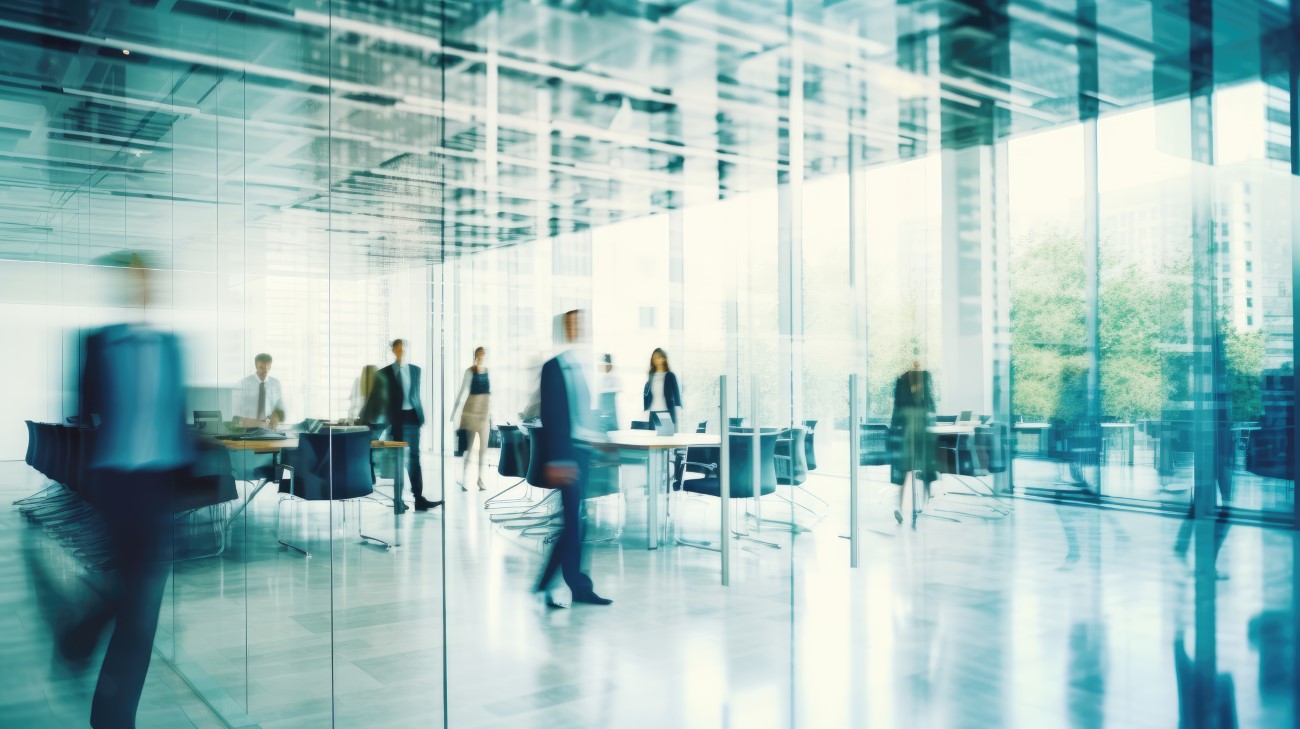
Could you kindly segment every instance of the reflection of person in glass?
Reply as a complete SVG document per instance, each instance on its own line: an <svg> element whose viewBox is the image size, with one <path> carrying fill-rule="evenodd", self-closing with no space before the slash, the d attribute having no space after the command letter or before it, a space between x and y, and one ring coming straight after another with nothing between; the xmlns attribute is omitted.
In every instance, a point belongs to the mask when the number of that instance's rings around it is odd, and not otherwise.
<svg viewBox="0 0 1300 729"><path fill-rule="evenodd" d="M1064 484L1086 491L1091 491L1087 477L1089 468L1095 464L1100 443L1099 427L1089 415L1088 369L1087 364L1079 361L1068 361L1061 369L1061 383L1056 416L1053 420L1051 431L1057 439L1057 456L1068 468L1068 478L1060 479Z"/></svg>
<svg viewBox="0 0 1300 729"><path fill-rule="evenodd" d="M1235 454L1235 439L1232 430L1232 415L1233 411L1231 385L1225 350L1225 333L1223 323L1219 323L1215 330L1211 353L1214 363L1214 371L1221 375L1213 378L1212 414L1214 425L1213 473L1219 499L1219 506L1226 508L1231 503ZM1213 552L1217 579L1227 579L1226 571L1217 571L1217 559L1227 535L1229 526L1226 516L1212 503L1208 513L1198 513L1199 505L1193 497L1192 512L1180 528L1174 548L1179 558L1185 558L1193 537L1197 520L1211 518L1215 520L1213 535Z"/></svg>
<svg viewBox="0 0 1300 729"><path fill-rule="evenodd" d="M671 371L666 353L663 349L657 348L652 351L647 381L643 389L643 410L649 415L666 412L670 415L673 422L677 423L682 404L680 389L676 375Z"/></svg>
<svg viewBox="0 0 1300 729"><path fill-rule="evenodd" d="M600 430L608 432L619 429L619 422L617 408L617 397L621 390L620 378L615 374L611 354L607 353L602 356L599 396L599 402L597 407Z"/></svg>
<svg viewBox="0 0 1300 729"><path fill-rule="evenodd" d="M596 594L591 578L582 571L582 502L589 472L590 452L574 435L587 429L593 415L583 361L573 348L584 336L584 313L575 309L562 315L562 343L568 348L545 363L542 369L540 386L541 428L534 431L532 436L539 439L533 456L543 462L542 475L547 487L560 489L563 523L559 539L554 542L536 588L549 607L564 607L551 595L550 588L558 570L562 573L574 602L605 605L613 602Z"/></svg>
<svg viewBox="0 0 1300 729"><path fill-rule="evenodd" d="M468 438L465 446L461 485L462 491L468 491L468 477L471 461L471 454L477 451L478 459L477 487L481 491L486 489L484 479L487 464L488 436L490 425L490 383L488 371L485 365L486 351L482 346L475 348L473 364L466 370L452 409L451 423L459 422L458 429L466 431Z"/></svg>
<svg viewBox="0 0 1300 729"><path fill-rule="evenodd" d="M928 430L930 418L935 410L931 373L922 369L919 359L914 361L912 369L900 375L895 384L894 405L890 428L891 482L899 486L897 506L894 515L899 524L903 523L902 506L904 493L910 485L913 492L914 517L921 510L916 508L915 481L918 471L924 484L927 501L930 494L930 484L938 478L936 437Z"/></svg>
<svg viewBox="0 0 1300 729"><path fill-rule="evenodd" d="M254 358L255 372L240 381L236 394L235 424L240 427L276 429L283 420L285 415L282 387L277 378L269 376L272 365L271 354L261 353Z"/></svg>
<svg viewBox="0 0 1300 729"><path fill-rule="evenodd" d="M91 724L95 728L135 726L135 716L149 664L171 557L171 524L176 488L193 461L194 448L185 431L185 394L181 348L178 338L170 332L141 323L126 323L101 328L87 339L79 393L82 422L92 422L91 414L99 414L101 424L87 460L91 499L103 520L116 572L116 589L111 592L110 602L86 616L59 638L60 654L72 663L84 662L95 649L99 636L112 620L114 626L92 701ZM121 253L102 260L126 275L125 288L138 298L142 313L149 311L149 270L141 254Z"/></svg>

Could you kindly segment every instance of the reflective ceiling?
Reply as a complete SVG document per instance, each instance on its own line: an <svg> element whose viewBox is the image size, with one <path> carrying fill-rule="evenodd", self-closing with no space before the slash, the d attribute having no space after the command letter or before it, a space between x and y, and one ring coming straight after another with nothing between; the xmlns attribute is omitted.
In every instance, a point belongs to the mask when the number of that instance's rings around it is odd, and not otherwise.
<svg viewBox="0 0 1300 729"><path fill-rule="evenodd" d="M321 267L321 251L379 262L425 260L574 230L846 169L848 165L886 163L1048 126L1186 94L1193 77L1193 37L1212 45L1215 85L1269 75L1269 53L1295 41L1288 7L1269 2L1158 3L1137 1L972 2L867 0L808 2L575 0L550 1L308 0L7 0L0 12L0 259L82 261L123 244L175 252L174 265L207 269L230 241L281 254L267 259L268 270Z"/></svg>

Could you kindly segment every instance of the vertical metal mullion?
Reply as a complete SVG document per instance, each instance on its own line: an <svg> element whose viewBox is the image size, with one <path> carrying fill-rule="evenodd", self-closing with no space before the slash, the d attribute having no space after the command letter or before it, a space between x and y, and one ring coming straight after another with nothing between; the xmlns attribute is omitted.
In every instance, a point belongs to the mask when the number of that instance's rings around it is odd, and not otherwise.
<svg viewBox="0 0 1300 729"><path fill-rule="evenodd" d="M730 569L730 439L727 374L719 375L719 387L720 447L719 470L721 506L720 529L721 583L724 587L729 585Z"/></svg>

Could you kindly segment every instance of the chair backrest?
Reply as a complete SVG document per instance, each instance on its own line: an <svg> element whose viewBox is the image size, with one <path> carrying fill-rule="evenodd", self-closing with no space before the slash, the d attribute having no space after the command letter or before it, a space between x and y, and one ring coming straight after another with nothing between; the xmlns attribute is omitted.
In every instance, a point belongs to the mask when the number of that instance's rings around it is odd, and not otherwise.
<svg viewBox="0 0 1300 729"><path fill-rule="evenodd" d="M539 455L541 427L529 427L521 429L527 434L529 442L529 459L526 472L526 482L531 485L543 488L552 488L545 481L542 473L543 463Z"/></svg>
<svg viewBox="0 0 1300 729"><path fill-rule="evenodd" d="M783 473L778 469L778 482L787 485L796 485L804 483L807 479L809 467L806 455L806 429L796 427L789 429L778 435L776 455L789 459L789 472Z"/></svg>
<svg viewBox="0 0 1300 729"><path fill-rule="evenodd" d="M729 420L729 427L734 428L740 427L744 425L745 418L741 417L730 417Z"/></svg>
<svg viewBox="0 0 1300 729"><path fill-rule="evenodd" d="M707 432L708 420L702 421L697 424L696 432L701 434Z"/></svg>
<svg viewBox="0 0 1300 729"><path fill-rule="evenodd" d="M804 420L804 426L807 432L805 439L805 458L808 470L817 470L815 442L815 430L818 420Z"/></svg>
<svg viewBox="0 0 1300 729"><path fill-rule="evenodd" d="M36 440L36 449L33 467L41 474L49 478L51 469L52 452L54 448L52 426L46 423L33 423Z"/></svg>
<svg viewBox="0 0 1300 729"><path fill-rule="evenodd" d="M957 421L957 415L937 415L935 418L935 422L939 424L955 424Z"/></svg>
<svg viewBox="0 0 1300 729"><path fill-rule="evenodd" d="M653 430L653 427L650 421L631 421L631 430Z"/></svg>
<svg viewBox="0 0 1300 729"><path fill-rule="evenodd" d="M686 458L677 470L677 483L686 490L696 490L689 483L715 483L723 477L716 465L722 455L722 448L715 446L693 446L686 449ZM749 475L754 472L753 448L754 434L732 433L731 438L731 487L731 499L754 499L753 479ZM765 496L776 490L776 440L781 431L773 430L759 435L759 471L762 475L758 488L758 495ZM699 481L684 481L685 472L707 474ZM692 468L692 464L705 464L706 468ZM707 464L714 464L714 468L707 468Z"/></svg>
<svg viewBox="0 0 1300 729"><path fill-rule="evenodd" d="M36 424L30 420L25 420L28 438L28 443L25 458L25 462L29 467L34 467L36 462L37 443Z"/></svg>
<svg viewBox="0 0 1300 729"><path fill-rule="evenodd" d="M775 450L779 432L761 432L758 438L759 444L760 463L759 494L753 494L753 455L754 435L734 433L730 434L729 464L730 496L734 498L751 498L756 495L766 495L775 492L777 483L775 461Z"/></svg>
<svg viewBox="0 0 1300 729"><path fill-rule="evenodd" d="M221 412L212 410L194 410L193 415L194 423L197 429L204 431L217 431L222 419Z"/></svg>
<svg viewBox="0 0 1300 729"><path fill-rule="evenodd" d="M235 482L230 451L221 444L206 440L195 439L195 460L186 476L177 488L174 512L181 513L217 505L239 498Z"/></svg>
<svg viewBox="0 0 1300 729"><path fill-rule="evenodd" d="M296 452L291 494L306 500L338 500L362 497L374 493L369 460L371 435L368 428L360 431L305 433L300 435Z"/></svg>
<svg viewBox="0 0 1300 729"><path fill-rule="evenodd" d="M529 440L518 425L502 424L497 427L502 439L498 467L498 473L503 476L515 478L524 478L528 473L531 460L530 445Z"/></svg>

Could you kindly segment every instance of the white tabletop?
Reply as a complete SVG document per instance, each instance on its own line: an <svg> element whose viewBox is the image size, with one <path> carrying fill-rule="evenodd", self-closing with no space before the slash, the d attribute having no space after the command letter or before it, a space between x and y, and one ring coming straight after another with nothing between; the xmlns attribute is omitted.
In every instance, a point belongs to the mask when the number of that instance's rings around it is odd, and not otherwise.
<svg viewBox="0 0 1300 729"><path fill-rule="evenodd" d="M973 434L976 427L972 424L936 424L927 426L927 430L933 434L959 435L964 434Z"/></svg>
<svg viewBox="0 0 1300 729"><path fill-rule="evenodd" d="M1101 423L1101 427L1106 428L1134 428L1136 424L1130 423Z"/></svg>
<svg viewBox="0 0 1300 729"><path fill-rule="evenodd" d="M652 431L638 430L611 431L607 435L607 444L622 448L643 449L671 449L695 446L716 446L721 444L720 436L713 434L685 433L668 436L659 436Z"/></svg>
<svg viewBox="0 0 1300 729"><path fill-rule="evenodd" d="M1051 427L1050 423L1040 422L1023 422L1014 424L1014 429L1043 429Z"/></svg>

